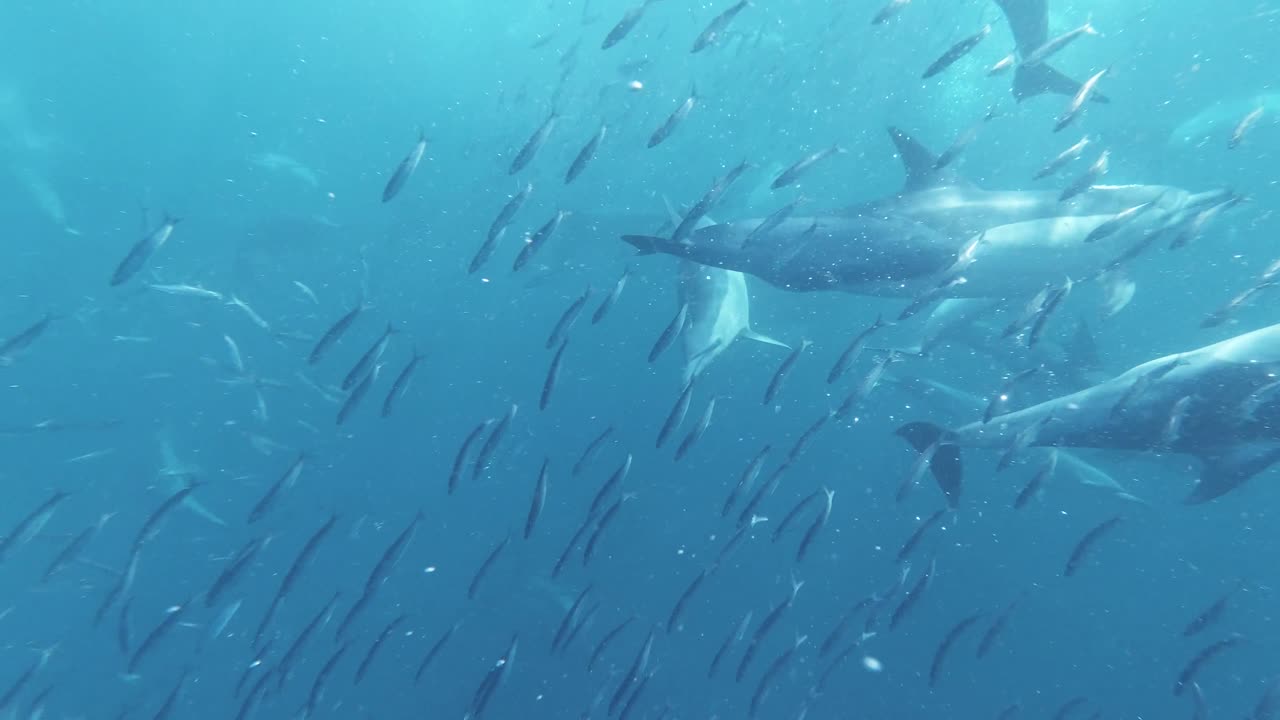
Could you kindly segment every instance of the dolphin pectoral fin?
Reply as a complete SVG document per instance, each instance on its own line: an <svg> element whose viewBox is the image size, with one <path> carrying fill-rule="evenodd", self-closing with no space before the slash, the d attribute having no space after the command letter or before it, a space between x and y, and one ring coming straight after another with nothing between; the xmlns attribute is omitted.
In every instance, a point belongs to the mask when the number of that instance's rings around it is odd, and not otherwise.
<svg viewBox="0 0 1280 720"><path fill-rule="evenodd" d="M1237 488L1250 478L1280 460L1280 443L1255 444L1233 446L1225 451L1203 457L1204 466L1200 477L1192 491L1184 501L1185 504L1199 504L1215 499Z"/></svg>
<svg viewBox="0 0 1280 720"><path fill-rule="evenodd" d="M1132 280L1122 268L1106 272L1102 277L1102 286L1105 297L1103 308L1104 317L1110 317L1117 314L1131 303L1137 288L1136 282Z"/></svg>
<svg viewBox="0 0 1280 720"><path fill-rule="evenodd" d="M946 442L949 433L942 427L929 422L915 422L906 424L896 429L895 434L904 439L920 454L933 449L933 454L928 466L938 485L946 497L948 504L953 507L958 505L962 486L963 470L959 446Z"/></svg>
<svg viewBox="0 0 1280 720"><path fill-rule="evenodd" d="M649 255L659 253L659 248L667 242L666 238L644 235L623 235L622 240L633 246L637 249L637 255Z"/></svg>
<svg viewBox="0 0 1280 720"><path fill-rule="evenodd" d="M756 332L750 328L745 328L741 333L740 337L750 340L780 347L790 349L791 346L785 343L766 335Z"/></svg>
<svg viewBox="0 0 1280 720"><path fill-rule="evenodd" d="M182 505L190 511L211 523L223 527L227 526L227 522L214 513L198 501L188 497L183 500Z"/></svg>
<svg viewBox="0 0 1280 720"><path fill-rule="evenodd" d="M1081 84L1043 62L1030 66L1020 65L1015 72L1012 88L1015 98L1019 101L1042 94L1050 93L1064 95L1073 95L1081 88ZM1109 103L1109 98L1096 92L1091 95L1092 102Z"/></svg>

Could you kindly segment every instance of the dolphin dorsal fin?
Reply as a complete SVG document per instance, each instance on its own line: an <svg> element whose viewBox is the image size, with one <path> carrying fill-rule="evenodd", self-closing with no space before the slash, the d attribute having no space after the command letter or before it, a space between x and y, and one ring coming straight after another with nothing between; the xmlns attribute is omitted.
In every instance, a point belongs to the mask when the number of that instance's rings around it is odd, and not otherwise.
<svg viewBox="0 0 1280 720"><path fill-rule="evenodd" d="M903 164L906 175L904 191L909 192L921 191L944 185L970 185L950 168L934 169L939 157L914 138L899 128L890 125L888 131Z"/></svg>

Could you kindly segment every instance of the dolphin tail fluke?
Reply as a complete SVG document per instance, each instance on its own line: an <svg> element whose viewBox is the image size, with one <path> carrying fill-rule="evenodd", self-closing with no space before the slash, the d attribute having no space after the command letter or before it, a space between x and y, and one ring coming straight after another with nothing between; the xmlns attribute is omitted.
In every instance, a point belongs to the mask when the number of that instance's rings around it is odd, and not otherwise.
<svg viewBox="0 0 1280 720"><path fill-rule="evenodd" d="M963 471L959 446L946 441L949 434L944 428L929 422L912 422L899 427L895 434L907 441L918 453L924 453L932 449L933 455L929 462L930 470L939 486L946 496L949 505L954 507L958 502L962 485Z"/></svg>
<svg viewBox="0 0 1280 720"><path fill-rule="evenodd" d="M1043 94L1075 95L1081 87L1081 83L1067 76L1045 63L1038 63L1033 65L1019 65L1014 76L1012 90L1015 97L1019 102L1028 98ZM1111 102L1106 96L1096 92L1090 97L1093 101L1103 103Z"/></svg>
<svg viewBox="0 0 1280 720"><path fill-rule="evenodd" d="M623 235L621 239L637 249L636 255L650 255L658 253L661 246L667 242L667 239L655 236L641 235Z"/></svg>
<svg viewBox="0 0 1280 720"><path fill-rule="evenodd" d="M1049 39L1048 0L996 0L1007 20L1020 56L1027 57L1042 47ZM1037 63L1029 66L1020 64L1016 70L1012 88L1015 98L1019 101L1045 93L1073 95L1079 90L1081 84L1044 63ZM1092 97L1093 101L1107 103L1109 99L1095 92Z"/></svg>
<svg viewBox="0 0 1280 720"><path fill-rule="evenodd" d="M1280 460L1280 444L1268 443L1235 446L1225 451L1204 457L1204 469L1196 485L1184 502L1189 505L1207 502L1223 495L1238 487L1250 478Z"/></svg>
<svg viewBox="0 0 1280 720"><path fill-rule="evenodd" d="M785 343L766 335L756 332L750 328L746 328L741 332L741 337L754 341L762 343L790 349L791 346Z"/></svg>

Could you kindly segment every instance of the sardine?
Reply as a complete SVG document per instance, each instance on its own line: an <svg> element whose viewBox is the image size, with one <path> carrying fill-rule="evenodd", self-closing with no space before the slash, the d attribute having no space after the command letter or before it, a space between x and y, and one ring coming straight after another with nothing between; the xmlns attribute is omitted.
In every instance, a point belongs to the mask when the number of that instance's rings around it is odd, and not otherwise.
<svg viewBox="0 0 1280 720"><path fill-rule="evenodd" d="M1108 172L1110 150L1104 150L1086 172L1077 178L1060 193L1058 201L1063 202L1080 194L1090 189Z"/></svg>
<svg viewBox="0 0 1280 720"><path fill-rule="evenodd" d="M1261 118L1264 113L1264 107L1258 107L1247 114L1234 129L1227 145L1229 149L1233 149L1239 146L1243 141L1248 133L1257 123Z"/></svg>
<svg viewBox="0 0 1280 720"><path fill-rule="evenodd" d="M984 615L980 612L965 617L953 626L943 638L937 647L930 667L928 681L931 688L936 686L941 674L942 667L951 649L960 636Z"/></svg>
<svg viewBox="0 0 1280 720"><path fill-rule="evenodd" d="M566 173L564 181L566 185L572 183L585 169L587 165L595 156L607 133L607 125L602 123L596 134L583 146L570 165Z"/></svg>
<svg viewBox="0 0 1280 720"><path fill-rule="evenodd" d="M799 346L793 350L777 369L766 389L762 399L762 404L768 406L775 400L783 382L801 355L812 343L808 340L803 340Z"/></svg>
<svg viewBox="0 0 1280 720"><path fill-rule="evenodd" d="M478 438L481 433L494 421L486 420L475 426L464 439L455 455L454 462L447 483L448 494L453 494L462 475L470 448Z"/></svg>
<svg viewBox="0 0 1280 720"><path fill-rule="evenodd" d="M695 54L718 42L730 22L744 9L751 4L748 0L740 0L722 12L713 19L697 37L690 52Z"/></svg>
<svg viewBox="0 0 1280 720"><path fill-rule="evenodd" d="M576 477L581 474L582 470L596 457L604 445L606 441L610 439L614 431L614 427L610 424L588 444L575 464L572 469L571 476Z"/></svg>
<svg viewBox="0 0 1280 720"><path fill-rule="evenodd" d="M167 243L180 219L166 214L159 226L134 244L127 255L118 264L110 280L110 286L115 287L127 282L140 270L150 257Z"/></svg>
<svg viewBox="0 0 1280 720"><path fill-rule="evenodd" d="M646 146L651 149L668 139L687 117L698 102L697 87L693 87L689 95L667 118L651 135Z"/></svg>
<svg viewBox="0 0 1280 720"><path fill-rule="evenodd" d="M1083 25L1050 39L1023 58L1021 65L1028 67L1041 64L1079 38L1086 35L1096 36L1100 34L1092 25L1090 20Z"/></svg>
<svg viewBox="0 0 1280 720"><path fill-rule="evenodd" d="M1087 103L1094 94L1098 83L1109 71L1109 67L1096 73L1082 84L1064 111L1059 117L1053 129L1055 133L1064 129L1078 119Z"/></svg>
<svg viewBox="0 0 1280 720"><path fill-rule="evenodd" d="M473 575L467 590L467 600L474 600L480 585L498 558L509 542L510 536L508 535L503 538L489 553Z"/></svg>
<svg viewBox="0 0 1280 720"><path fill-rule="evenodd" d="M386 418L390 416L394 409L394 405L407 389L417 367L426 354L419 353L415 346L411 359L397 376L384 399L381 409L381 417Z"/></svg>
<svg viewBox="0 0 1280 720"><path fill-rule="evenodd" d="M1116 515L1091 528L1075 545L1068 559L1063 572L1063 577L1070 577L1076 574L1089 552L1101 539L1112 531L1123 519L1121 515Z"/></svg>
<svg viewBox="0 0 1280 720"><path fill-rule="evenodd" d="M367 376L374 365L379 362L387 347L391 338L398 330L389 322L384 332L366 351L344 377L340 386L343 391L348 391Z"/></svg>
<svg viewBox="0 0 1280 720"><path fill-rule="evenodd" d="M711 209L723 196L736 180L752 167L748 162L744 160L714 182L711 188L689 210L677 225L671 236L671 243L684 243L688 237L699 225L702 220Z"/></svg>
<svg viewBox="0 0 1280 720"><path fill-rule="evenodd" d="M909 4L912 0L889 0L876 14L872 19L871 24L876 25L883 24L896 15Z"/></svg>
<svg viewBox="0 0 1280 720"><path fill-rule="evenodd" d="M990 34L992 26L988 23L976 33L961 40L947 50L926 69L920 79L928 79L940 73L973 50L978 44Z"/></svg>
<svg viewBox="0 0 1280 720"><path fill-rule="evenodd" d="M559 119L559 115L554 110L533 133L527 140L513 160L509 168L509 174L514 175L526 167L534 158L539 151L545 144Z"/></svg>
<svg viewBox="0 0 1280 720"><path fill-rule="evenodd" d="M491 248L492 244L498 239L501 233L509 224L528 199L534 189L532 183L526 183L524 187L507 201L492 222L487 233L487 245Z"/></svg>
<svg viewBox="0 0 1280 720"><path fill-rule="evenodd" d="M400 625L407 619L407 615L402 613L393 618L378 634L357 667L354 677L354 684L359 685L365 676L379 650L388 638L395 630Z"/></svg>
<svg viewBox="0 0 1280 720"><path fill-rule="evenodd" d="M592 315L591 324L594 325L602 321L616 303L624 288L631 272L631 268L628 264L624 269L621 275L615 283L613 288L610 292L601 302Z"/></svg>
<svg viewBox="0 0 1280 720"><path fill-rule="evenodd" d="M362 301L341 317L323 334L314 347L308 358L308 364L316 364L328 351L346 332L363 311L369 307Z"/></svg>
<svg viewBox="0 0 1280 720"><path fill-rule="evenodd" d="M1090 137L1086 135L1077 142L1059 154L1033 175L1033 180L1039 180L1054 174L1067 165L1080 157L1085 149L1092 141Z"/></svg>
<svg viewBox="0 0 1280 720"><path fill-rule="evenodd" d="M534 492L532 496L523 531L523 536L526 540L530 538L545 505L549 479L549 459L544 459L538 474Z"/></svg>
<svg viewBox="0 0 1280 720"><path fill-rule="evenodd" d="M335 418L335 424L341 426L350 418L352 414L359 406L377 378L383 365L378 363L350 392L340 408Z"/></svg>
<svg viewBox="0 0 1280 720"><path fill-rule="evenodd" d="M679 445L674 457L676 463L684 458L687 454L708 429L716 404L716 399L714 395L709 401L697 424L692 428Z"/></svg>
<svg viewBox="0 0 1280 720"><path fill-rule="evenodd" d="M385 186L382 195L382 203L388 202L399 194L409 179L417 169L425 152L428 141L424 133L420 131L420 136L417 142L410 152L399 164Z"/></svg>
<svg viewBox="0 0 1280 720"><path fill-rule="evenodd" d="M750 461L740 476L739 480L726 499L722 507L721 517L727 516L742 493L753 485L761 472L765 460L772 447L767 443Z"/></svg>
<svg viewBox="0 0 1280 720"><path fill-rule="evenodd" d="M656 361L663 353L684 330L687 321L689 306L687 302L681 304L672 320L665 326L649 352L647 359L650 364Z"/></svg>
<svg viewBox="0 0 1280 720"><path fill-rule="evenodd" d="M672 408L669 412L660 429L655 442L655 448L660 449L666 442L674 431L682 424L690 405L694 383L691 381L685 385Z"/></svg>
<svg viewBox="0 0 1280 720"><path fill-rule="evenodd" d="M582 294L575 298L563 312L555 324L544 345L545 349L551 349L561 344L580 316L583 309L593 293L593 288L589 284Z"/></svg>
<svg viewBox="0 0 1280 720"><path fill-rule="evenodd" d="M525 243L513 264L513 272L517 272L523 268L542 247L571 213L565 210L558 210L554 216L545 223L526 239Z"/></svg>
<svg viewBox="0 0 1280 720"><path fill-rule="evenodd" d="M793 184L806 174L818 163L836 154L842 154L847 151L837 144L833 144L832 146L809 155L790 166L777 176L771 183L770 188L774 191Z"/></svg>
<svg viewBox="0 0 1280 720"><path fill-rule="evenodd" d="M627 10L623 16L607 35L601 46L601 50L606 50L614 46L626 37L638 23L649 6L658 0L643 0L640 4Z"/></svg>
<svg viewBox="0 0 1280 720"><path fill-rule="evenodd" d="M879 330L889 324L884 321L882 316L877 316L875 322L854 336L833 365L827 376L827 383L832 384L843 376L853 365L861 353L870 337Z"/></svg>

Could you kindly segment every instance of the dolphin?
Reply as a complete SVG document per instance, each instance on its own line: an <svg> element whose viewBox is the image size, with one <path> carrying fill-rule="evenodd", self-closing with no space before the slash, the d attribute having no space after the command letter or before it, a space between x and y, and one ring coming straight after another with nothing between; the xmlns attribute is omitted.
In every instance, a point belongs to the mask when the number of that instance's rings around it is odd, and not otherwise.
<svg viewBox="0 0 1280 720"><path fill-rule="evenodd" d="M787 348L786 344L752 330L750 326L749 309L750 301L745 274L738 272L681 260L678 271L677 300L679 306L687 306L686 324L681 334L684 359L682 382L686 385L701 373L739 337ZM679 225L682 219L669 200L663 197L671 228ZM695 229L716 225L713 219L704 217L695 225Z"/></svg>
<svg viewBox="0 0 1280 720"><path fill-rule="evenodd" d="M1190 505L1206 502L1229 492L1280 459L1280 349L1280 323L1192 351L1151 360L1101 384L998 417L987 423L975 422L950 431L928 422L910 422L896 431L919 452L933 452L930 468L941 487L954 497L962 481L961 447L1010 448L1029 435L1030 445L1183 454L1199 458L1203 465L1200 477L1185 502Z"/></svg>
<svg viewBox="0 0 1280 720"><path fill-rule="evenodd" d="M1048 0L995 0L1004 14L1013 35L1019 57L1025 59L1044 46L1049 41L1048 10ZM1080 89L1081 83L1070 78L1043 62L1030 64L1018 63L1012 85L1012 93L1018 102L1045 93L1073 95ZM1105 103L1109 101L1105 96L1094 94L1094 101Z"/></svg>
<svg viewBox="0 0 1280 720"><path fill-rule="evenodd" d="M995 191L981 190L948 168L935 171L936 156L900 129L888 129L906 169L906 183L901 193L819 216L792 217L747 241L762 219L720 223L697 229L679 242L648 235L623 235L642 254L661 252L699 263L748 273L783 289L799 292L829 290L884 297L976 297L995 298L1030 297L1046 285L1096 277L1154 232L1173 232L1191 222L1198 212L1232 196L1224 190L1194 194L1178 188L1152 185L1099 186L1063 202L1055 191ZM1147 208L1111 234L1086 242L1092 231L1121 212L1146 204ZM953 282L955 273L963 274L964 282Z"/></svg>
<svg viewBox="0 0 1280 720"><path fill-rule="evenodd" d="M886 373L884 380L912 396L917 403L928 403L932 409L949 414L963 413L972 416L982 413L989 399L945 383L925 377L899 375L892 373ZM1148 502L1137 496L1107 472L1075 452L1054 448L1050 452L1056 453L1058 459L1057 474L1082 485L1107 491L1119 498L1144 504Z"/></svg>
<svg viewBox="0 0 1280 720"><path fill-rule="evenodd" d="M1193 115L1183 120L1169 133L1168 144L1173 147L1202 147L1211 142L1217 143L1225 149L1233 128L1251 111L1262 108L1264 121L1276 122L1275 118L1280 114L1280 92L1264 92L1258 94L1221 99L1201 109Z"/></svg>
<svg viewBox="0 0 1280 720"><path fill-rule="evenodd" d="M753 331L750 326L749 309L749 298L745 275L739 272L682 261L679 268L678 302L688 307L686 326L682 334L684 357L684 384L699 375L739 337L782 347L790 346L768 336Z"/></svg>

